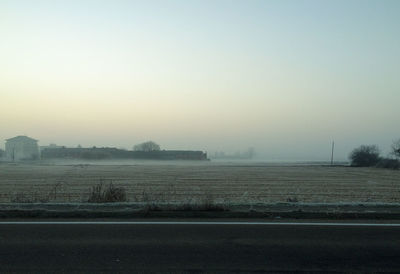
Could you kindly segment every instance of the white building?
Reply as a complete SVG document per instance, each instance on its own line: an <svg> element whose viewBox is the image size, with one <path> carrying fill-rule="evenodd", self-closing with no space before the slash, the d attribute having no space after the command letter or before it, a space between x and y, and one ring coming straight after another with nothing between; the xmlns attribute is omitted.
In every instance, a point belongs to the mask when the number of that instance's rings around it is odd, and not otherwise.
<svg viewBox="0 0 400 274"><path fill-rule="evenodd" d="M16 136L18 137L11 138L6 140L5 151L6 160L11 161L30 160L34 160L39 158L39 150L37 142L39 141L26 136Z"/></svg>

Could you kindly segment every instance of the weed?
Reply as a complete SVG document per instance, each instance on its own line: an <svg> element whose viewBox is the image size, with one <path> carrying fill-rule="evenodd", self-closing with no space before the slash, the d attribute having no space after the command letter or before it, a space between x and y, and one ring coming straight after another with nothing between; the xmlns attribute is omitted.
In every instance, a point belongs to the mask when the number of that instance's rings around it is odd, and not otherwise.
<svg viewBox="0 0 400 274"><path fill-rule="evenodd" d="M298 198L293 196L294 197L289 197L287 198L287 202L294 203L298 203L299 202Z"/></svg>
<svg viewBox="0 0 400 274"><path fill-rule="evenodd" d="M108 185L104 186L103 182L101 182L91 188L90 195L88 199L89 204L90 203L104 203L121 202L125 202L127 201L126 192L124 188L122 187L115 187L111 181Z"/></svg>

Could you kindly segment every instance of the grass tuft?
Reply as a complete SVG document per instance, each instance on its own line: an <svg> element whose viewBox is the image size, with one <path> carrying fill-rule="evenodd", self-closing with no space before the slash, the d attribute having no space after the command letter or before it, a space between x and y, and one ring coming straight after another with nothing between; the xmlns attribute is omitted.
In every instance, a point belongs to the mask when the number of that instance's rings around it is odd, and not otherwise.
<svg viewBox="0 0 400 274"><path fill-rule="evenodd" d="M122 202L126 202L127 200L126 192L124 188L122 187L118 187L114 186L112 182L105 186L101 181L100 183L92 187L90 193L88 200L89 203L105 203Z"/></svg>

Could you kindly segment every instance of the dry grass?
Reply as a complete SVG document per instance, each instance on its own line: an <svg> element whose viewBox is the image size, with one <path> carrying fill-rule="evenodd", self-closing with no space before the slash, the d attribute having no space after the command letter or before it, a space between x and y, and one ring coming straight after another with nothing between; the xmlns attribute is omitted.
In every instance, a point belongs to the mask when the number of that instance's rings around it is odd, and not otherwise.
<svg viewBox="0 0 400 274"><path fill-rule="evenodd" d="M32 193L20 192L16 192L18 193L14 193L10 198L10 202L15 203L46 203L50 201L50 197L45 195L43 195L37 192Z"/></svg>
<svg viewBox="0 0 400 274"><path fill-rule="evenodd" d="M124 188L122 187L117 187L113 185L112 181L107 185L106 185L101 181L100 183L94 186L92 186L88 200L89 203L104 203L121 202L125 202L127 201L126 192Z"/></svg>
<svg viewBox="0 0 400 274"><path fill-rule="evenodd" d="M257 203L285 202L289 201L300 202L400 202L400 171L371 168L332 167L312 166L216 165L211 163L207 164L180 165L107 165L103 166L85 165L47 166L10 165L0 164L0 202L31 201L66 202L87 202L96 185L100 182L112 181L114 187L125 189L126 199L133 202L141 202L149 204L166 203L186 205L192 207L203 205L207 207L224 204L244 203L248 204Z"/></svg>

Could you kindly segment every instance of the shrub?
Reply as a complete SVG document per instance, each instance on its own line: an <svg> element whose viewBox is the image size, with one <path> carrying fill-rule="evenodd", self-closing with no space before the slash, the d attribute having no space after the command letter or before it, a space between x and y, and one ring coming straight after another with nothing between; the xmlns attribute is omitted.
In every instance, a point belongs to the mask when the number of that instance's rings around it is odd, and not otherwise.
<svg viewBox="0 0 400 274"><path fill-rule="evenodd" d="M377 163L376 167L381 168L396 169L400 169L400 161L396 159L392 159L384 158Z"/></svg>
<svg viewBox="0 0 400 274"><path fill-rule="evenodd" d="M379 153L380 155L379 148L375 145L362 145L351 152L349 156L351 162L351 166L363 167L367 167L374 166L379 162L380 158Z"/></svg>
<svg viewBox="0 0 400 274"><path fill-rule="evenodd" d="M88 202L91 203L106 203L119 202L123 202L127 201L126 192L124 188L120 187L115 187L112 183L112 182L108 184L110 185L104 186L102 182L91 188L90 197L89 195Z"/></svg>
<svg viewBox="0 0 400 274"><path fill-rule="evenodd" d="M400 139L398 140L393 142L392 147L392 154L396 157L400 159Z"/></svg>

